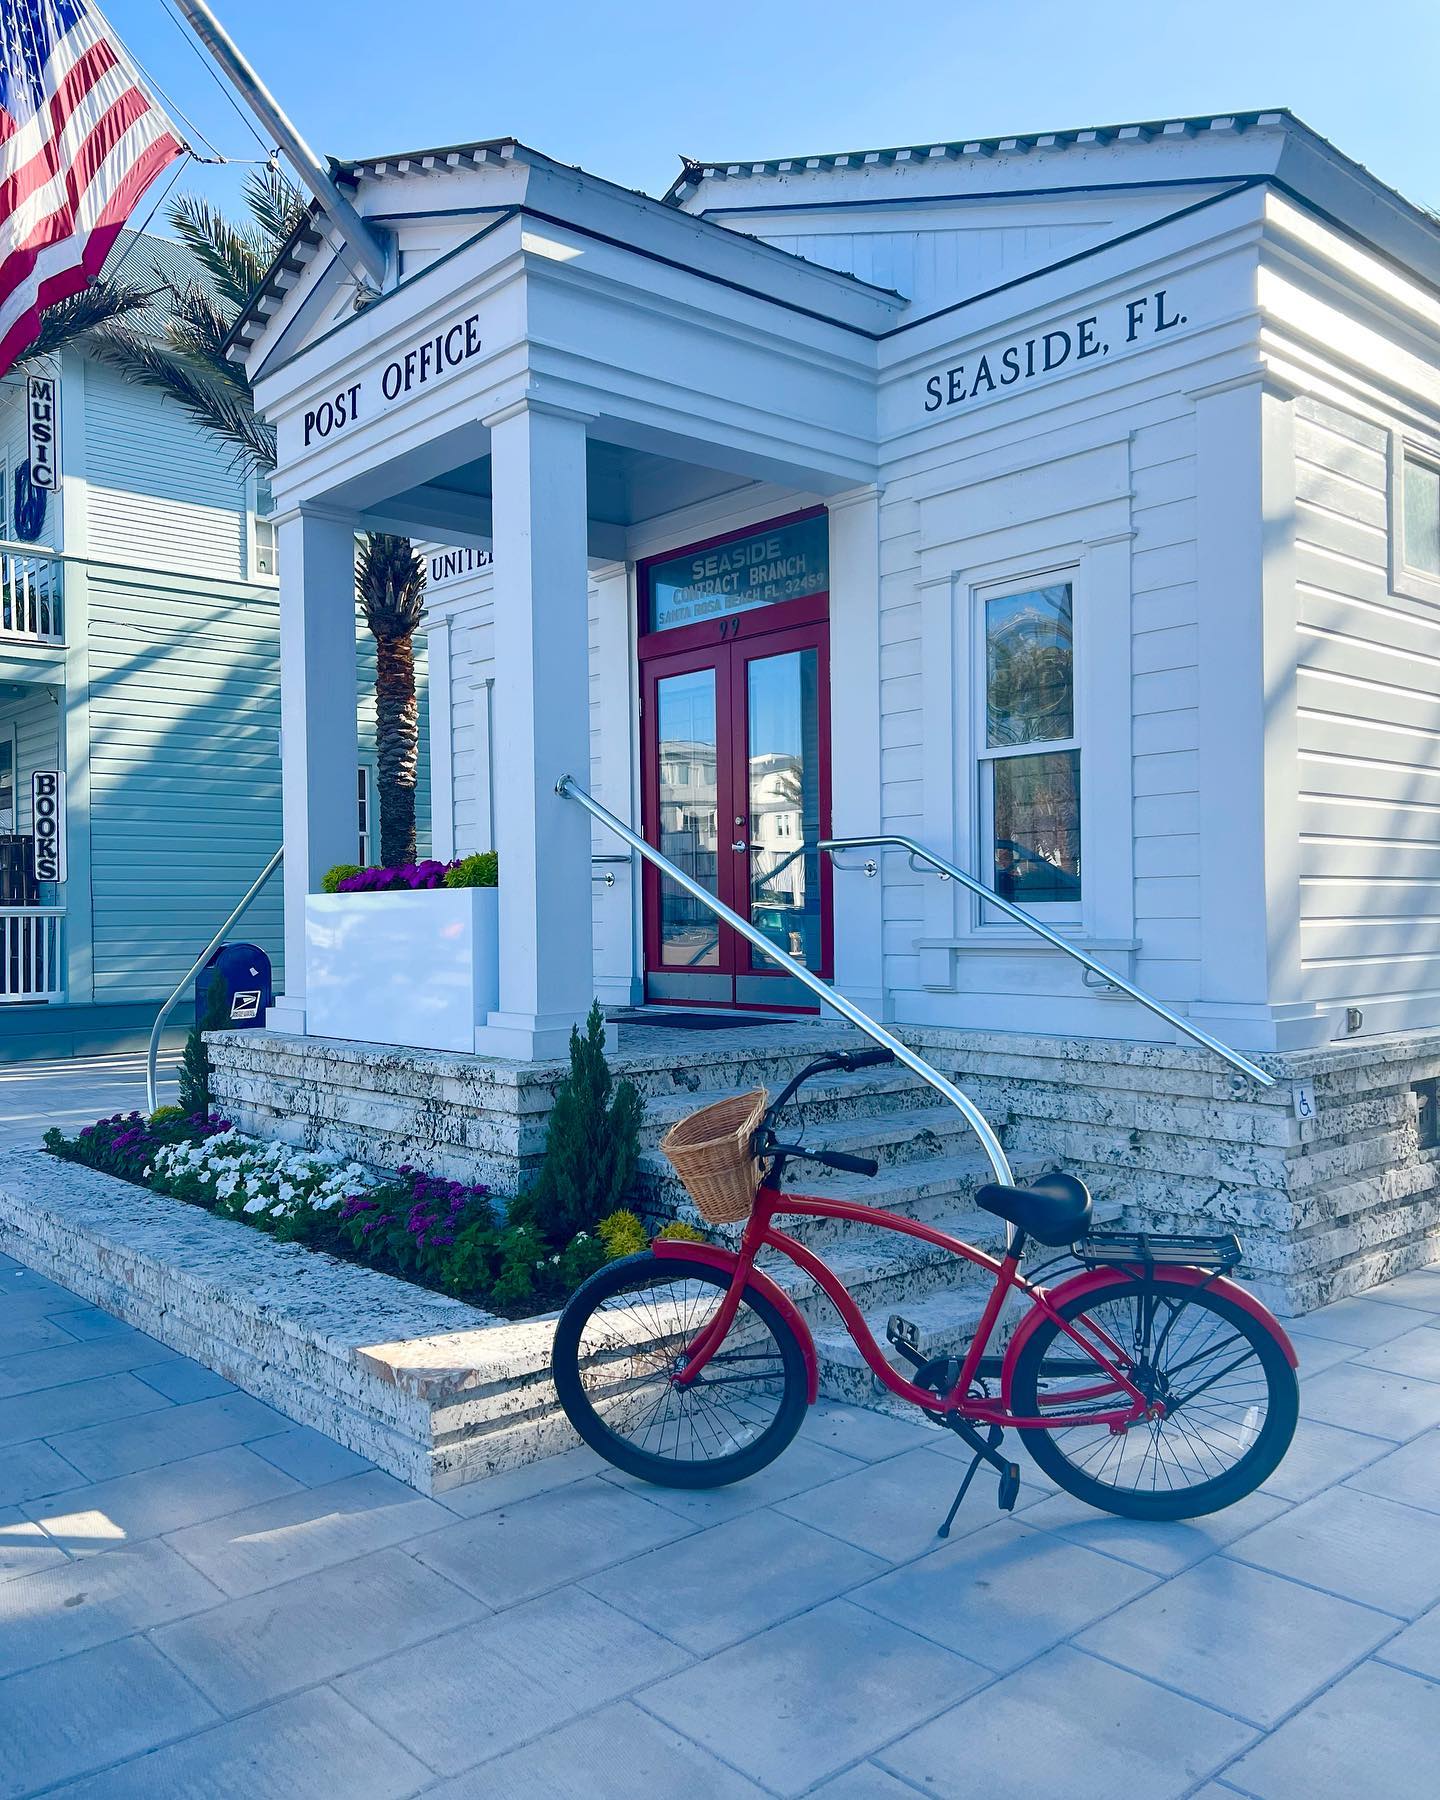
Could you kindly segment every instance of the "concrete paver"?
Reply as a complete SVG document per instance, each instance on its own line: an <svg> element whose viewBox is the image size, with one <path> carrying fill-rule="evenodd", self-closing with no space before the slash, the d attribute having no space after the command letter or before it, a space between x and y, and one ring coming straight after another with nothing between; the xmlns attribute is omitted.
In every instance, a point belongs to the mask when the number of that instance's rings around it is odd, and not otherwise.
<svg viewBox="0 0 1440 1800"><path fill-rule="evenodd" d="M932 1534L963 1471L953 1443L922 1423L822 1404L784 1457L752 1481L709 1493L653 1488L612 1470L584 1448L429 1499L8 1258L0 1257L0 1715L27 1728L0 1732L0 1799L116 1800L162 1793L304 1800L605 1800L683 1792L708 1800L813 1794L836 1800L898 1800L908 1794L1136 1793L1148 1800L1351 1800L1355 1794L1428 1795L1440 1713L1440 1380L1440 1269L1419 1272L1302 1324L1302 1428L1266 1491L1224 1512L1174 1526L1120 1522L1059 1494L1026 1462L1020 1512L997 1516L993 1480L978 1480L945 1547Z"/></svg>

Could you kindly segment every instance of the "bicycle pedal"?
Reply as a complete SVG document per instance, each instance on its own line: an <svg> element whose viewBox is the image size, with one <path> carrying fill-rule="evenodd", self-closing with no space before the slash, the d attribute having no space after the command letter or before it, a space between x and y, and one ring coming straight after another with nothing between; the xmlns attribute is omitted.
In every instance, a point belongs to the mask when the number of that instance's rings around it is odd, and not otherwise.
<svg viewBox="0 0 1440 1800"><path fill-rule="evenodd" d="M999 1482L998 1505L1002 1510L1013 1511L1018 1497L1021 1481L1021 1472L1018 1464L1010 1463L1001 1473Z"/></svg>
<svg viewBox="0 0 1440 1800"><path fill-rule="evenodd" d="M897 1314L891 1314L887 1320L886 1333L887 1340L915 1368L923 1367L926 1359L919 1349L921 1333L919 1326Z"/></svg>

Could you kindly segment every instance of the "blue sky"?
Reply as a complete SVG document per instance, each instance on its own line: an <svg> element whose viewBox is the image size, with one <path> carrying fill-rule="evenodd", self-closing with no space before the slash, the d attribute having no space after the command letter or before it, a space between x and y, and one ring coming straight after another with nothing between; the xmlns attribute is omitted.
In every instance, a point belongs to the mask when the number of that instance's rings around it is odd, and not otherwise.
<svg viewBox="0 0 1440 1800"><path fill-rule="evenodd" d="M632 0L618 6L567 0L458 0L450 6L392 1L212 0L217 12L318 150L348 157L507 134L627 185L660 193L678 169L678 154L733 159L940 140L1285 105L1414 200L1440 207L1440 142L1432 127L1440 65L1440 3L1426 0L1207 0L1203 6L1139 6L1128 0L966 0L880 5L871 0L729 0L723 8ZM151 74L228 154L255 154L255 145L157 0L106 0L110 20ZM202 177L222 199L233 176Z"/></svg>

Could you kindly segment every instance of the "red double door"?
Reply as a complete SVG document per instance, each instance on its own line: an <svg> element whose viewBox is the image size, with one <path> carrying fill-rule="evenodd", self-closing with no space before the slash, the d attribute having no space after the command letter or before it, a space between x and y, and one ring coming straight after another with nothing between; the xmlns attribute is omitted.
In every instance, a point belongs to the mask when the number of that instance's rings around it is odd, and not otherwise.
<svg viewBox="0 0 1440 1800"><path fill-rule="evenodd" d="M643 794L646 835L671 861L806 967L827 979L832 972L831 869L817 846L830 828L828 624L813 601L794 607L759 609L672 634L654 633L641 643ZM671 880L646 866L645 907L646 999L663 1002L788 1010L817 1010L813 995ZM776 619L799 611L812 615L798 624ZM688 640L672 650L665 638Z"/></svg>

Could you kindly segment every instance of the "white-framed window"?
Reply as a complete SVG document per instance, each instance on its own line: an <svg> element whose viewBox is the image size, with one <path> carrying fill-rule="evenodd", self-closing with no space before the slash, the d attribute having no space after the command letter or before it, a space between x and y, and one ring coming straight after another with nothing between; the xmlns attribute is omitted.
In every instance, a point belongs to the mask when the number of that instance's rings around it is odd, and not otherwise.
<svg viewBox="0 0 1440 1800"><path fill-rule="evenodd" d="M357 802L358 862L363 868L371 863L370 853L372 834L373 806L373 785L371 772L368 766L363 764L358 767Z"/></svg>
<svg viewBox="0 0 1440 1800"><path fill-rule="evenodd" d="M1429 578L1440 580L1440 462L1407 447L1403 453L1402 470L1402 552L1405 567Z"/></svg>
<svg viewBox="0 0 1440 1800"><path fill-rule="evenodd" d="M1397 431L1392 433L1389 463L1389 560L1390 586L1394 592L1435 604L1440 603L1440 447Z"/></svg>
<svg viewBox="0 0 1440 1800"><path fill-rule="evenodd" d="M252 577L275 578L278 574L277 535L273 520L274 503L268 477L255 473L250 479L249 512L251 530L250 571Z"/></svg>
<svg viewBox="0 0 1440 1800"><path fill-rule="evenodd" d="M1076 569L1048 571L975 589L976 670L977 873L1004 898L1055 920L1080 921L1082 893L1081 748L1076 673Z"/></svg>

